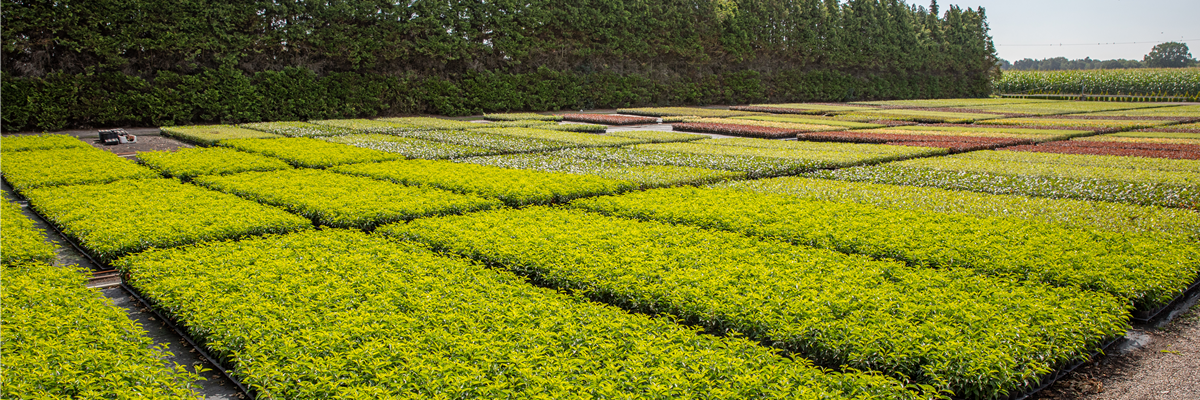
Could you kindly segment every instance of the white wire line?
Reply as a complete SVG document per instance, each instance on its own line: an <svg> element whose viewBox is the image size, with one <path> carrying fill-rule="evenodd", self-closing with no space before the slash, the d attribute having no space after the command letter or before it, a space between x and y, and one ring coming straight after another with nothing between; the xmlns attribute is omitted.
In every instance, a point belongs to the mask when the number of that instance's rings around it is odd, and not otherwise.
<svg viewBox="0 0 1200 400"><path fill-rule="evenodd" d="M1040 47L1063 46L1091 46L1139 44L1147 44L1154 43L1154 44L1170 42L1185 42L1200 41L1200 39L1182 39L1180 40L1145 41L1139 42L1110 42L1106 43L1102 42L1092 43L1079 43L1065 44L1061 43L1055 44L998 44L995 46L1018 47Z"/></svg>

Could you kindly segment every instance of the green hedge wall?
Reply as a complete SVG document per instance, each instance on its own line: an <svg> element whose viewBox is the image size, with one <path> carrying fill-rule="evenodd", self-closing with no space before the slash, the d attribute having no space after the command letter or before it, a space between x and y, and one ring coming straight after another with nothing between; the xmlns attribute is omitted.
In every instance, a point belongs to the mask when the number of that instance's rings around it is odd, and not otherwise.
<svg viewBox="0 0 1200 400"><path fill-rule="evenodd" d="M570 109L656 105L973 96L988 95L996 60L983 9L913 7L896 0L792 0L523 0L466 1L288 0L220 2L209 0L67 0L51 3L2 0L3 129L7 131L130 124L172 124L374 116L404 113L470 114L486 111Z"/></svg>

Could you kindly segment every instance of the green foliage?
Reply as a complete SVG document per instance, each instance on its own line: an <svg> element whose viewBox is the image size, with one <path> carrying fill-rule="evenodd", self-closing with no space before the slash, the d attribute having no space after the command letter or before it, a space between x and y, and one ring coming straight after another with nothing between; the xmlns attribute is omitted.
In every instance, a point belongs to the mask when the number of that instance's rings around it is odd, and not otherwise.
<svg viewBox="0 0 1200 400"><path fill-rule="evenodd" d="M697 108L685 107L649 107L647 108L627 108L617 109L618 113L643 116L656 117L678 116L720 118L743 116L764 115L761 113L740 111L724 109Z"/></svg>
<svg viewBox="0 0 1200 400"><path fill-rule="evenodd" d="M840 181L799 177L780 177L771 179L740 181L717 184L714 187L793 196L806 199L867 204L884 208L970 215L980 217L1016 218L1042 223L1056 224L1077 229L1098 229L1122 233L1138 233L1154 235L1177 235L1200 240L1200 213L1177 209L1106 202L1060 199L955 191L937 188Z"/></svg>
<svg viewBox="0 0 1200 400"><path fill-rule="evenodd" d="M624 192L634 188L634 183L596 177L520 170L443 161L419 160L400 161L346 165L331 168L332 171L390 181L406 185L437 188L465 194L471 194L498 199L511 206L565 202L576 198Z"/></svg>
<svg viewBox="0 0 1200 400"><path fill-rule="evenodd" d="M257 130L246 129L227 125L206 125L204 126L184 126L164 127L160 128L161 134L165 136L172 137L184 141L208 146L212 146L223 140L232 139L279 138L281 136Z"/></svg>
<svg viewBox="0 0 1200 400"><path fill-rule="evenodd" d="M111 182L119 180L159 178L156 172L106 151L89 147L11 152L3 154L0 160L0 168L3 172L5 180L17 191L22 193L35 188L53 186Z"/></svg>
<svg viewBox="0 0 1200 400"><path fill-rule="evenodd" d="M3 288L0 301L4 322L0 327L4 362L0 370L1 395L6 398L157 399L199 399L197 381L205 379L177 364L170 365L161 358L168 354L164 345L155 345L144 329L96 291L85 287L87 275L74 269L78 266L56 267L40 263L3 265Z"/></svg>
<svg viewBox="0 0 1200 400"><path fill-rule="evenodd" d="M528 137L520 137L498 134L487 133L476 130L467 132L444 130L413 130L411 131L398 132L395 134L402 137L446 143L460 146L479 147L493 150L499 152L528 152L547 151L576 146L567 142Z"/></svg>
<svg viewBox="0 0 1200 400"><path fill-rule="evenodd" d="M753 104L749 106L737 107L732 107L731 109L761 113L784 114L828 115L833 114L839 114L857 111L867 111L875 109L874 107L867 107L855 105L845 105L814 103L785 103L783 104Z"/></svg>
<svg viewBox="0 0 1200 400"><path fill-rule="evenodd" d="M541 283L640 312L671 315L719 334L739 334L786 350L824 365L840 365L860 370L880 371L919 384L928 384L966 398L995 398L1033 388L1041 377L1061 365L1086 358L1107 338L1124 335L1128 314L1122 301L1104 294L984 277L966 270L913 268L896 261L881 261L730 233L664 223L635 221L572 210L536 207L517 210L497 210L452 217L423 219L380 227L377 232L402 239L416 240L443 251L459 254L525 274Z"/></svg>
<svg viewBox="0 0 1200 400"><path fill-rule="evenodd" d="M1136 117L1176 117L1189 120L1200 119L1200 105L1184 105L1180 106L1172 106L1115 111L1104 111L1084 114L1088 116L1113 116Z"/></svg>
<svg viewBox="0 0 1200 400"><path fill-rule="evenodd" d="M1200 194L1198 176L1200 162L1193 160L1175 160L1112 156L1058 154L1004 151L980 151L944 157L912 160L867 167L860 167L812 173L813 177L854 181L917 186L1000 194L1010 194L1054 198L1066 198L1195 209L1200 208Z"/></svg>
<svg viewBox="0 0 1200 400"><path fill-rule="evenodd" d="M323 230L235 242L217 242L169 251L151 251L120 260L120 268L129 274L129 283L155 302L157 307L181 321L214 352L234 365L233 374L266 398L384 398L388 397L457 398L640 398L651 399L700 398L711 399L783 398L807 400L853 398L914 399L930 394L907 391L893 379L861 373L837 373L814 367L804 359L790 360L742 338L703 335L665 319L632 314L550 290L533 287L516 275L457 258L440 257L421 247L346 230Z"/></svg>
<svg viewBox="0 0 1200 400"><path fill-rule="evenodd" d="M1186 43L1176 42L1163 42L1155 45L1149 53L1144 57L1143 62L1147 68L1179 68L1196 66L1197 61L1193 59L1189 49Z"/></svg>
<svg viewBox="0 0 1200 400"><path fill-rule="evenodd" d="M1054 102L1049 100L1007 98L956 98L952 99L930 99L908 100L897 100L854 102L852 104L908 108L971 108L983 106L1014 104L1049 103Z"/></svg>
<svg viewBox="0 0 1200 400"><path fill-rule="evenodd" d="M335 128L347 129L353 132L366 133L394 134L419 128L414 125L379 120L357 119L339 119L337 120L319 120L309 121L312 123Z"/></svg>
<svg viewBox="0 0 1200 400"><path fill-rule="evenodd" d="M372 162L403 159L402 155L323 141L318 139L297 137L298 138L265 139L233 139L220 141L219 145L243 151L279 158L297 167L323 168L341 164Z"/></svg>
<svg viewBox="0 0 1200 400"><path fill-rule="evenodd" d="M343 135L354 133L357 131L347 128L325 125L320 125L298 121L292 121L288 122L268 122L241 124L239 127L261 131L288 137L317 137Z"/></svg>
<svg viewBox="0 0 1200 400"><path fill-rule="evenodd" d="M818 162L821 168L842 167L866 163L872 163L945 154L946 149L921 147L847 143L829 143L769 140L750 138L723 138L719 139L705 139L689 143L694 145L698 152L708 153L727 152L746 152L790 159L800 159Z"/></svg>
<svg viewBox="0 0 1200 400"><path fill-rule="evenodd" d="M496 121L481 125L484 128L505 128L509 127L526 128L542 128L548 126L557 125L557 122L553 121L537 120L515 120L511 121ZM481 128L478 125L472 128Z"/></svg>
<svg viewBox="0 0 1200 400"><path fill-rule="evenodd" d="M988 106L970 107L983 112L1011 114L1026 114L1038 116L1044 116L1114 111L1164 107L1170 105L1165 103L1102 102L1060 101L1048 102L993 105Z"/></svg>
<svg viewBox="0 0 1200 400"><path fill-rule="evenodd" d="M504 151L475 146L467 146L420 139L400 137L380 134L355 134L349 135L323 138L328 142L345 144L357 147L400 154L408 158L433 159L449 159L496 154Z"/></svg>
<svg viewBox="0 0 1200 400"><path fill-rule="evenodd" d="M280 207L313 220L322 225L343 228L373 229L377 225L429 216L461 213L502 206L499 201L427 188L404 186L363 177L343 175L323 170L302 169L262 172L250 172L225 176L207 176L196 178L195 183L199 185L259 202Z"/></svg>
<svg viewBox="0 0 1200 400"><path fill-rule="evenodd" d="M3 235L0 239L0 264L7 266L22 263L31 262L45 264L53 263L56 257L55 250L55 245L47 240L43 231L35 226L34 222L25 216L20 206L10 200L6 193L0 200L0 231Z"/></svg>
<svg viewBox="0 0 1200 400"><path fill-rule="evenodd" d="M655 143L615 148L569 149L556 153L566 157L646 165L665 165L745 172L749 178L792 174L820 168L827 168L945 153L944 149L899 146L781 141L758 139L703 139L698 141L679 143Z"/></svg>
<svg viewBox="0 0 1200 400"><path fill-rule="evenodd" d="M50 3L15 2L6 8L7 23L2 36L4 130L47 129L89 125L167 125L370 117L406 114L474 115L483 112L534 111L675 105L773 103L914 98L981 97L989 93L996 60L983 10L953 8L935 14L891 0L824 3L814 0L781 3L767 0L638 2L622 0L567 2L556 0L475 3L415 1L382 4L360 1L313 3L289 1L259 4L185 0L168 8L152 0L124 0L120 2L78 3L66 9Z"/></svg>
<svg viewBox="0 0 1200 400"><path fill-rule="evenodd" d="M1028 139L1038 142L1064 140L1076 137L1090 135L1095 132L1089 130L1043 129L1015 128L992 126L947 126L925 125L913 125L900 127L874 129L861 132L867 133L923 134L938 135L993 137Z"/></svg>
<svg viewBox="0 0 1200 400"><path fill-rule="evenodd" d="M633 139L648 143L686 142L704 139L710 137L707 135L701 135L679 132L657 131L616 131L607 133L608 136L613 136Z"/></svg>
<svg viewBox="0 0 1200 400"><path fill-rule="evenodd" d="M647 190L622 196L587 199L573 202L571 206L616 216L695 225L706 228L719 229L852 254L861 254L878 259L896 259L915 267L964 268L991 275L1105 292L1127 299L1140 310L1150 310L1166 304L1190 284L1200 272L1200 247L1182 239L1171 241L1159 236L1124 235L1067 228L1057 225L979 216L951 215L918 210L890 209L860 203L844 203L741 191L693 188Z"/></svg>
<svg viewBox="0 0 1200 400"><path fill-rule="evenodd" d="M7 153L19 151L40 150L78 148L89 148L93 146L73 136L54 134L42 134L40 135L10 135L4 136L2 141L0 141L0 152Z"/></svg>
<svg viewBox="0 0 1200 400"><path fill-rule="evenodd" d="M465 158L460 162L482 165L549 172L591 175L609 179L628 181L636 183L640 189L667 186L704 184L745 177L744 172L677 166L650 165L629 161L590 159L571 155L571 150L554 152Z"/></svg>
<svg viewBox="0 0 1200 400"><path fill-rule="evenodd" d="M481 124L465 121L460 121L440 118L420 117L406 117L404 118L382 118L377 121L395 123L429 129L452 130L463 130L481 127Z"/></svg>
<svg viewBox="0 0 1200 400"><path fill-rule="evenodd" d="M493 121L516 121L527 120L550 121L562 121L563 117L559 115L550 115L531 113L501 113L499 114L484 114L483 117L488 120Z"/></svg>
<svg viewBox="0 0 1200 400"><path fill-rule="evenodd" d="M765 121L789 123L802 124L827 125L840 127L844 129L859 129L883 127L885 125L840 120L829 118L807 117L781 116L772 115L768 116L752 116L730 117L734 120L746 120Z"/></svg>
<svg viewBox="0 0 1200 400"><path fill-rule="evenodd" d="M571 144L575 147L591 147L618 146L639 143L643 142L636 139L554 130L539 128L480 128L472 131L491 134L545 140Z"/></svg>
<svg viewBox="0 0 1200 400"><path fill-rule="evenodd" d="M688 123L721 124L745 125L778 128L807 132L830 131L843 130L843 127L829 125L806 123L800 123L788 121L778 121L735 118L688 118L681 121Z"/></svg>
<svg viewBox="0 0 1200 400"><path fill-rule="evenodd" d="M1154 127L1171 123L1171 121L1157 120L1087 119L1022 117L1024 118L1005 118L979 121L978 124L989 125L1025 126L1036 127L1080 128L1103 132L1107 131L1128 130Z"/></svg>
<svg viewBox="0 0 1200 400"><path fill-rule="evenodd" d="M571 132L594 133L605 133L608 127L606 125L578 123L564 123L560 124L549 124L536 126L535 128L539 129L565 131Z"/></svg>
<svg viewBox="0 0 1200 400"><path fill-rule="evenodd" d="M288 164L280 159L219 147L209 148L185 148L174 151L161 151L141 152L137 153L138 160L143 164L161 173L165 176L189 180L202 175L222 175L250 171L266 171L293 168Z"/></svg>
<svg viewBox="0 0 1200 400"><path fill-rule="evenodd" d="M944 123L963 124L1003 117L1003 115L991 114L936 111L923 110L889 109L878 109L867 111L858 111L837 115L832 118L861 122L880 120L890 120L929 123Z"/></svg>
<svg viewBox="0 0 1200 400"><path fill-rule="evenodd" d="M65 235L75 240L99 262L107 263L123 255L151 248L173 247L209 240L235 239L250 235L288 232L311 227L309 221L276 208L263 206L234 196L180 183L171 179L146 179L142 180L125 180L104 184L77 185L32 189L25 193L33 207L51 223L59 227Z"/></svg>
<svg viewBox="0 0 1200 400"><path fill-rule="evenodd" d="M1082 94L1107 95L1164 96L1183 96L1193 98L1200 95L1200 69L1140 69L1064 71L1006 71L995 84L995 92L1005 94Z"/></svg>
<svg viewBox="0 0 1200 400"><path fill-rule="evenodd" d="M649 144L627 147L579 148L557 151L556 155L572 158L624 163L636 165L662 165L742 172L748 177L757 177L789 174L807 170L811 167L812 162L776 157L777 153L769 152L765 155L752 152L724 151L713 146L704 146L701 150L693 146L681 147L645 147Z"/></svg>

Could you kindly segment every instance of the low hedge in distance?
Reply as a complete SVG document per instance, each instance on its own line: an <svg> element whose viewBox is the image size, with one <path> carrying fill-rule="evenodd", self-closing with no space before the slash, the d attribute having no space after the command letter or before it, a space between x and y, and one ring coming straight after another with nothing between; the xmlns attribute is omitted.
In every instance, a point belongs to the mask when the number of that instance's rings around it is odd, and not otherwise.
<svg viewBox="0 0 1200 400"><path fill-rule="evenodd" d="M652 117L682 116L695 117L712 117L716 118L727 117L757 115L763 115L763 113L741 111L725 109L717 109L690 107L646 107L642 108L622 108L617 110L618 113L623 114Z"/></svg>
<svg viewBox="0 0 1200 400"><path fill-rule="evenodd" d="M220 141L230 139L255 139L278 138L282 136L271 133L228 125L200 125L196 126L184 126L162 127L160 131L162 135L175 138L187 142L210 146L216 145Z"/></svg>
<svg viewBox="0 0 1200 400"><path fill-rule="evenodd" d="M1036 142L1042 142L1058 140L1064 140L1076 137L1092 135L1094 131L1088 130L1056 129L1035 129L972 125L914 125L910 126L883 128L868 130L863 132L898 133L910 134L916 132L923 134L965 135L970 136L1014 138L1027 139Z"/></svg>
<svg viewBox="0 0 1200 400"><path fill-rule="evenodd" d="M980 124L991 125L1046 127L1057 127L1085 129L1095 132L1110 132L1154 127L1168 124L1172 121L1156 120L1124 120L1064 118L1042 118L1024 117L1022 118L1003 118L977 122Z"/></svg>
<svg viewBox="0 0 1200 400"><path fill-rule="evenodd" d="M1056 225L1003 219L885 208L857 203L843 203L731 190L675 187L572 202L574 207L616 216L694 225L883 259L901 260L915 267L964 268L991 275L1009 277L1059 286L1106 292L1125 299L1141 312L1164 306L1200 276L1200 247L1183 240L1166 240L1160 236L1123 235L1096 231L1071 229Z"/></svg>
<svg viewBox="0 0 1200 400"><path fill-rule="evenodd" d="M205 176L197 178L193 183L216 190L285 209L308 218L322 225L343 228L373 229L377 225L429 216L461 213L502 206L499 201L434 189L406 186L359 176L349 176L323 170L302 169L261 172L249 172L224 176Z"/></svg>
<svg viewBox="0 0 1200 400"><path fill-rule="evenodd" d="M89 148L93 146L73 136L57 134L41 134L39 135L5 135L0 142L0 153L5 153L21 151L58 149L75 148Z"/></svg>
<svg viewBox="0 0 1200 400"><path fill-rule="evenodd" d="M347 129L359 133L371 133L392 134L420 128L414 125L380 120L358 119L335 119L333 120L318 120L308 121L311 123L337 128Z"/></svg>
<svg viewBox="0 0 1200 400"><path fill-rule="evenodd" d="M572 157L596 160L624 162L643 165L667 165L743 172L751 178L793 174L842 163L852 163L856 160L870 159L877 156L839 152L819 151L807 152L785 149L760 148L741 146L721 146L695 143L712 139L705 139L697 142L645 144L625 147L583 148L563 150L557 153ZM946 151L943 149L925 149L921 151ZM768 142L777 142L761 139L746 139ZM903 149L901 146L884 146Z"/></svg>
<svg viewBox="0 0 1200 400"><path fill-rule="evenodd" d="M0 200L0 229L3 233L0 243L0 264L7 265L29 262L48 264L53 263L56 257L54 245L48 242L43 231L35 226L34 222L25 215L20 206L10 200L5 193Z"/></svg>
<svg viewBox="0 0 1200 400"><path fill-rule="evenodd" d="M712 187L786 195L808 199L867 204L887 208L989 217L1014 218L1081 229L1099 229L1113 232L1179 236L1200 241L1200 213L1179 209L1118 203L982 193L948 190L938 188L842 181L801 177L780 177L768 179L740 181L716 184Z"/></svg>
<svg viewBox="0 0 1200 400"><path fill-rule="evenodd" d="M562 121L563 117L559 115L552 115L532 113L496 113L492 114L484 114L483 118L492 121L516 121L527 120L550 121Z"/></svg>
<svg viewBox="0 0 1200 400"><path fill-rule="evenodd" d="M403 159L402 155L369 149L328 142L312 138L283 138L270 140L254 139L237 139L221 141L220 145L247 152L279 158L297 167L323 168L342 164L372 162Z"/></svg>
<svg viewBox="0 0 1200 400"><path fill-rule="evenodd" d="M709 138L709 135L699 135L679 132L659 131L618 131L614 132L608 132L607 135L628 138L638 140L647 143L687 142Z"/></svg>
<svg viewBox="0 0 1200 400"><path fill-rule="evenodd" d="M480 128L514 127L523 128L538 128L548 126L557 125L557 121L535 120L516 120L512 121L495 121L484 124L478 124L471 129Z"/></svg>
<svg viewBox="0 0 1200 400"><path fill-rule="evenodd" d="M597 114L592 114L576 113L574 114L563 114L562 116L565 121L579 122L610 125L629 125L656 124L659 118L621 115Z"/></svg>
<svg viewBox="0 0 1200 400"><path fill-rule="evenodd" d="M813 169L811 162L763 155L712 151L705 153L688 148L680 149L657 147L643 149L639 146L613 147L567 149L555 153L575 158L628 163L642 165L663 165L698 168L743 172L748 177L759 177L792 174Z"/></svg>
<svg viewBox="0 0 1200 400"><path fill-rule="evenodd" d="M3 386L0 392L5 398L156 399L202 399L198 393L200 376L177 364L172 365L163 359L168 353L164 345L155 345L144 329L95 290L86 288L87 274L75 270L76 266L56 267L40 263L4 264L0 305L4 319L0 332L4 339L0 344L5 359L0 370Z"/></svg>
<svg viewBox="0 0 1200 400"><path fill-rule="evenodd" d="M1008 147L1000 150L1009 151L1020 151L1071 154L1110 155L1117 156L1200 160L1200 145L1149 143L1136 143L1113 141L1061 141L1044 143L1040 145L1031 145Z"/></svg>
<svg viewBox="0 0 1200 400"><path fill-rule="evenodd" d="M557 172L590 175L611 179L634 182L641 188L646 188L681 185L695 185L712 183L746 177L743 172L690 167L662 165L649 165L626 161L590 159L571 156L569 151L561 151L546 153L535 153L466 158L459 161L464 163L547 172Z"/></svg>
<svg viewBox="0 0 1200 400"><path fill-rule="evenodd" d="M355 134L342 136L324 138L327 142L345 144L357 147L400 154L408 158L431 159L449 159L496 154L504 151L475 146L459 145L428 140L379 134Z"/></svg>
<svg viewBox="0 0 1200 400"><path fill-rule="evenodd" d="M926 134L917 130L909 134L887 133L872 132L872 130L860 130L858 131L821 132L813 132L801 133L796 136L797 140L804 141L861 143L871 143L891 145L946 148L952 153L996 148L1006 146L1033 144L1031 140L1023 139L971 136L958 136L943 134Z"/></svg>
<svg viewBox="0 0 1200 400"><path fill-rule="evenodd" d="M849 129L863 129L884 127L885 125L880 124L838 120L830 118L791 116L765 115L760 116L746 116L732 117L729 119L738 120L745 120L774 122L834 126Z"/></svg>
<svg viewBox="0 0 1200 400"><path fill-rule="evenodd" d="M471 194L498 199L511 206L565 202L576 198L624 192L635 188L634 183L596 177L522 170L470 164L463 164L446 161L418 160L406 160L378 163L346 165L330 168L331 171L368 177L407 185L437 188L465 194Z"/></svg>
<svg viewBox="0 0 1200 400"><path fill-rule="evenodd" d="M380 118L377 121L409 125L425 129L458 130L463 130L477 128L483 124L466 121L427 117L405 117L403 118Z"/></svg>
<svg viewBox="0 0 1200 400"><path fill-rule="evenodd" d="M1169 118L1180 120L1200 120L1200 105L1176 105L1161 107L1136 109L1117 111L1105 111L1083 114L1079 114L1086 116L1111 116L1144 117Z"/></svg>
<svg viewBox="0 0 1200 400"><path fill-rule="evenodd" d="M326 125L321 125L299 121L288 121L286 122L267 122L240 124L239 127L261 131L288 137L315 137L344 135L358 132L349 128Z"/></svg>
<svg viewBox="0 0 1200 400"><path fill-rule="evenodd" d="M1066 198L1182 208L1200 209L1200 162L1193 160L1174 160L1096 155L1081 155L993 151L980 151L944 157L909 160L874 166L815 172L810 176L820 178L929 187L999 194L1010 194L1054 198Z"/></svg>
<svg viewBox="0 0 1200 400"><path fill-rule="evenodd" d="M867 111L857 111L836 116L837 119L862 122L878 120L894 120L927 123L968 123L1005 117L1005 115L997 114L953 112L921 110L889 109L876 109Z"/></svg>
<svg viewBox="0 0 1200 400"><path fill-rule="evenodd" d="M175 177L187 180L203 175L220 175L250 171L264 171L293 168L288 164L280 159L219 147L180 149L176 151L162 151L138 152L137 156L140 162L168 177Z"/></svg>
<svg viewBox="0 0 1200 400"><path fill-rule="evenodd" d="M804 359L790 360L742 338L706 336L665 319L633 314L527 284L521 277L458 258L442 257L410 243L397 243L356 231L327 229L233 242L208 243L187 248L147 252L120 260L120 268L129 274L129 282L159 308L182 323L232 366L233 374L265 398L377 398L414 396L424 398L669 398L914 399L930 395L908 391L896 380L859 373L837 373L813 367Z"/></svg>
<svg viewBox="0 0 1200 400"><path fill-rule="evenodd" d="M1184 123L1140 130L1142 132L1181 132L1200 133L1200 122L1195 122L1193 123Z"/></svg>
<svg viewBox="0 0 1200 400"><path fill-rule="evenodd" d="M760 113L785 114L797 114L818 115L839 114L857 111L867 111L877 109L876 107L860 106L856 105L842 104L807 103L786 103L782 104L754 104L747 106L734 106L730 107L731 110L744 111Z"/></svg>
<svg viewBox="0 0 1200 400"><path fill-rule="evenodd" d="M804 131L799 129L762 126L747 124L700 123L687 122L672 124L672 129L676 131L709 133L722 135L774 139L792 137Z"/></svg>
<svg viewBox="0 0 1200 400"><path fill-rule="evenodd" d="M87 250L99 263L107 263L123 255L151 248L173 247L202 241L232 239L252 235L287 232L310 228L310 221L276 208L265 206L230 195L180 183L172 179L147 179L143 180L125 180L104 184L77 185L32 189L26 193L33 208Z"/></svg>
<svg viewBox="0 0 1200 400"><path fill-rule="evenodd" d="M552 124L537 126L534 128L541 129L563 131L569 132L592 133L604 133L607 129L607 125L577 123L563 123L559 124Z"/></svg>
<svg viewBox="0 0 1200 400"><path fill-rule="evenodd" d="M1012 104L1025 104L1038 103L1049 104L1062 102L1057 100L1025 99L1015 98L957 98L953 99L930 99L896 100L851 102L850 104L855 104L907 108L965 108Z"/></svg>
<svg viewBox="0 0 1200 400"><path fill-rule="evenodd" d="M454 145L485 148L504 153L532 152L556 150L575 146L573 144L550 140L485 133L477 130L466 131L434 130L416 130L396 134L401 137L419 139L446 143Z"/></svg>
<svg viewBox="0 0 1200 400"><path fill-rule="evenodd" d="M1009 114L1022 114L1042 116L1087 113L1110 111L1129 110L1144 108L1153 108L1162 107L1169 104L1156 103L1113 102L1101 101L1053 101L1051 102L1015 103L996 105L974 106L968 107L983 112Z"/></svg>
<svg viewBox="0 0 1200 400"><path fill-rule="evenodd" d="M843 127L814 123L808 123L777 121L750 119L743 117L738 118L696 118L683 120L687 123L718 124L746 125L764 127L791 129L799 131L806 131L810 132L839 130Z"/></svg>
<svg viewBox="0 0 1200 400"><path fill-rule="evenodd" d="M538 127L536 128L484 128L472 130L476 132L516 137L538 139L566 143L580 147L617 146L640 143L639 140L627 138L548 129Z"/></svg>
<svg viewBox="0 0 1200 400"><path fill-rule="evenodd" d="M87 148L75 148L23 151L7 153L0 157L0 168L3 172L4 179L17 191L22 193L35 188L55 186L111 182L121 180L151 179L160 177L157 172L105 151L89 147Z"/></svg>
<svg viewBox="0 0 1200 400"><path fill-rule="evenodd" d="M947 150L942 148L852 143L830 143L770 140L751 138L721 138L719 139L705 139L693 142L674 144L657 144L632 146L641 149L662 149L691 152L699 154L735 154L756 155L802 161L811 164L810 169L823 168L846 167L859 164L874 163L946 154Z"/></svg>
<svg viewBox="0 0 1200 400"><path fill-rule="evenodd" d="M737 334L782 348L821 364L877 371L919 384L928 384L962 398L991 399L1036 388L1039 378L1061 365L1087 358L1105 339L1124 335L1128 314L1122 301L1106 294L1011 282L1005 279L984 277L967 270L913 268L896 261L881 261L730 233L664 223L629 220L575 210L535 207L517 210L495 210L461 216L432 218L380 227L377 232L405 240L415 240L441 250L513 270L561 290L569 290L592 299L651 314L667 314L717 333Z"/></svg>

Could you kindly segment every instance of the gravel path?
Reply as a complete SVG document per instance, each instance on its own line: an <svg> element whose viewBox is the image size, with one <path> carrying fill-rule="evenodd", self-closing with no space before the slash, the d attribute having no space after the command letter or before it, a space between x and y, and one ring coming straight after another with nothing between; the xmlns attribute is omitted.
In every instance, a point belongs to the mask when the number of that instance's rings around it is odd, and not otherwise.
<svg viewBox="0 0 1200 400"><path fill-rule="evenodd" d="M1135 400L1191 400L1200 399L1200 306L1194 296L1190 308L1161 327L1141 327L1131 330L1128 336L1135 342L1133 348L1115 349L1110 354L1084 366L1041 393L1038 399Z"/></svg>

